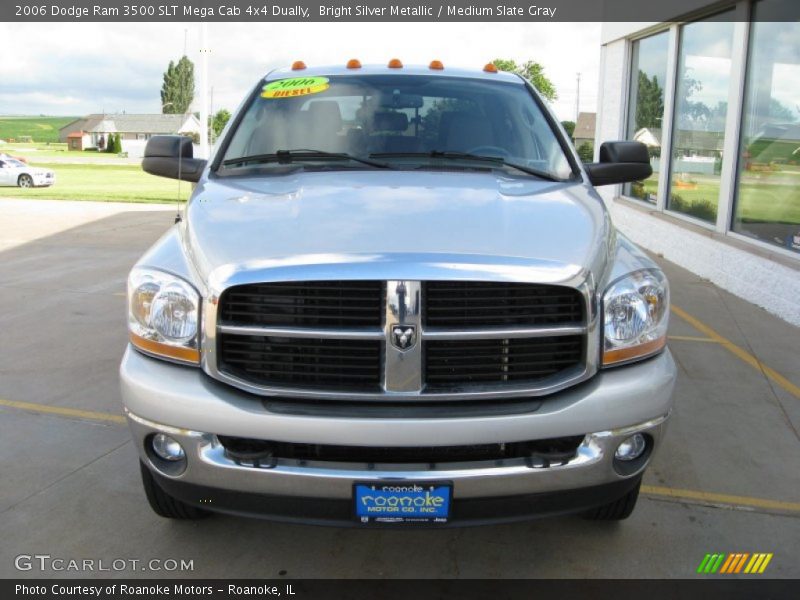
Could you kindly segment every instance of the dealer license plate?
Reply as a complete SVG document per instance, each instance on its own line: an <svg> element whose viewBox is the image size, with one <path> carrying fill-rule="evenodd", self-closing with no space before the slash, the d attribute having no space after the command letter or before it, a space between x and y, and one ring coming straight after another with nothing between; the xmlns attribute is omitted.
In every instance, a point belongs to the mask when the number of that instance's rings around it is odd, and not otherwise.
<svg viewBox="0 0 800 600"><path fill-rule="evenodd" d="M446 523L450 516L452 489L452 483L371 482L354 484L354 504L356 518L363 523Z"/></svg>

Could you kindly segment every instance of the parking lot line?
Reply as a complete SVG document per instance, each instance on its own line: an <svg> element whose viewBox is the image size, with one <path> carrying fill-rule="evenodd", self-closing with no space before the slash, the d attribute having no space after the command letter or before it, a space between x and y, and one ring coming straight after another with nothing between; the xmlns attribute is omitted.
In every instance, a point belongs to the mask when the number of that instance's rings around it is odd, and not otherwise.
<svg viewBox="0 0 800 600"><path fill-rule="evenodd" d="M694 490L679 489L657 486L641 485L641 493L655 498L668 499L683 502L696 503L713 506L721 506L731 508L758 509L772 510L784 512L800 513L800 503L781 501L769 499L707 492Z"/></svg>
<svg viewBox="0 0 800 600"><path fill-rule="evenodd" d="M764 364L757 358L739 346L735 344L695 317L673 304L671 308L675 314L711 339L720 343L723 347L743 361L762 373L789 393L800 399L800 387L790 381L773 369Z"/></svg>
<svg viewBox="0 0 800 600"><path fill-rule="evenodd" d="M694 336L671 335L667 337L669 340L686 341L696 342L715 343L719 343L719 341L711 338Z"/></svg>
<svg viewBox="0 0 800 600"><path fill-rule="evenodd" d="M8 400L0 398L0 406L2 406L40 413L52 414L60 416L81 418L95 421L125 424L125 418L121 415L116 415L108 413L45 405L36 403L23 402Z"/></svg>

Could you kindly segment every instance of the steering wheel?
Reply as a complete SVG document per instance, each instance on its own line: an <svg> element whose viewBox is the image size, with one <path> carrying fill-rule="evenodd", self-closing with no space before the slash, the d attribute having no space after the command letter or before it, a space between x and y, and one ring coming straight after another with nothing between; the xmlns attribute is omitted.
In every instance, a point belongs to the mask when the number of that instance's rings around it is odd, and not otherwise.
<svg viewBox="0 0 800 600"><path fill-rule="evenodd" d="M466 152L470 154L502 158L504 159L509 157L510 153L505 149L500 147L488 145L482 145L470 149Z"/></svg>

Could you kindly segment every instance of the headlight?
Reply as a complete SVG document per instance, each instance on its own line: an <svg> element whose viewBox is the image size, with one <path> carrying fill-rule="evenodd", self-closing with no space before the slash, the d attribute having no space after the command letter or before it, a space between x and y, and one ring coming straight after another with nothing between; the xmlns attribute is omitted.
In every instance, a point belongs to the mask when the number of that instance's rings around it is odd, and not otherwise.
<svg viewBox="0 0 800 600"><path fill-rule="evenodd" d="M199 350L198 331L200 300L198 292L187 282L177 277L158 270L137 268L131 272L128 282L128 322L131 344L149 354L160 356L187 363L198 364L200 354Z"/></svg>
<svg viewBox="0 0 800 600"><path fill-rule="evenodd" d="M637 360L660 352L665 347L669 310L669 289L667 279L660 270L642 270L630 274L612 284L605 292L603 300L604 328L603 365L607 366Z"/></svg>

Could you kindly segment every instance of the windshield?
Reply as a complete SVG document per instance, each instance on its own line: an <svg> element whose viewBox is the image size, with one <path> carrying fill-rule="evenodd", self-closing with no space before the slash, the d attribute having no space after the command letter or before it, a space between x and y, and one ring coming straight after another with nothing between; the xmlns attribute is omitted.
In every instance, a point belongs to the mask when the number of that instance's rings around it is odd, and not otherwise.
<svg viewBox="0 0 800 600"><path fill-rule="evenodd" d="M416 169L456 168L473 169L509 169L517 175L531 175L560 180L571 177L572 169L554 133L536 101L523 84L438 76L398 75L393 74L287 78L266 83L247 109L228 145L218 173L239 172L243 169L298 168L366 169L371 168Z"/></svg>

